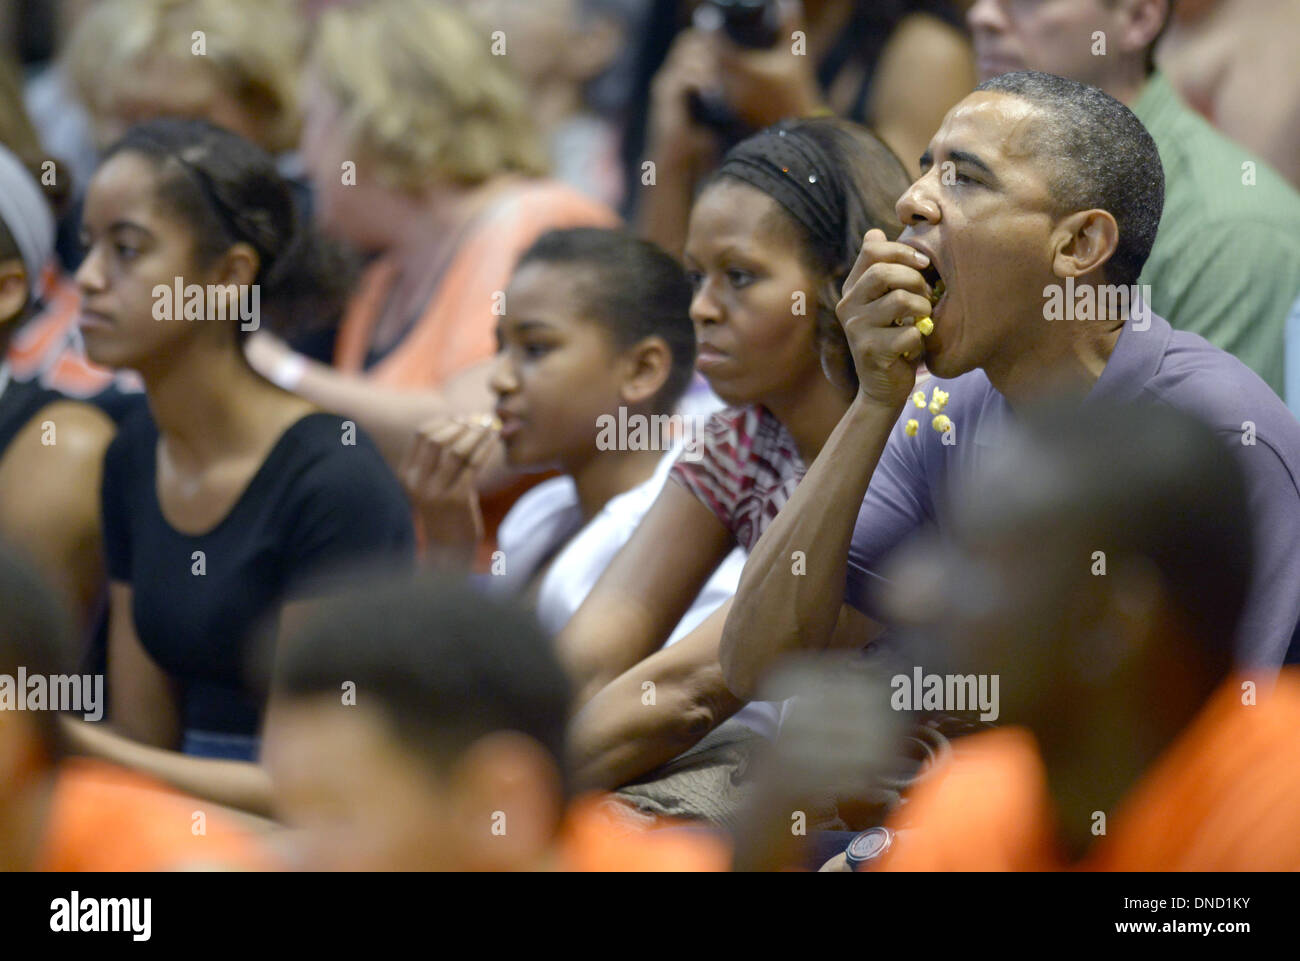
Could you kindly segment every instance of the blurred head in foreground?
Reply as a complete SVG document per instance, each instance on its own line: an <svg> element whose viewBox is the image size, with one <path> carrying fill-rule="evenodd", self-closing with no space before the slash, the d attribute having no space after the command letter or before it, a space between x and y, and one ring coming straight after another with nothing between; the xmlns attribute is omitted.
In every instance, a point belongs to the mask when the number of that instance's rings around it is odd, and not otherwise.
<svg viewBox="0 0 1300 961"><path fill-rule="evenodd" d="M952 755L960 759L913 793L893 824L904 831L878 868L887 871L972 870L1232 871L1297 869L1300 864L1300 819L1295 805L1278 802L1300 792L1294 731L1300 723L1300 671L1232 667L1232 642L1252 578L1249 506L1237 458L1223 446L1242 439L1221 436L1181 414L1154 405L1104 409L1090 403L1073 413L1040 411L1022 436L952 499L952 542L915 546L893 572L892 609L912 625L927 674L951 690L979 675L1000 681L1000 727L957 740Z"/></svg>
<svg viewBox="0 0 1300 961"><path fill-rule="evenodd" d="M1187 416L1156 406L1088 407L1069 413L1046 409L1027 419L1027 429L978 479L955 490L950 543L919 545L900 560L890 593L891 608L901 621L914 627L942 670L1000 675L1000 723L1030 726L1049 755L1085 736L1082 718L1118 728L1140 713L1152 722L1134 740L1166 738L1182 726L1227 674L1232 664L1232 640L1251 580L1251 538L1244 484L1233 459L1209 429Z"/></svg>
<svg viewBox="0 0 1300 961"><path fill-rule="evenodd" d="M75 661L69 623L54 595L30 566L8 547L0 543L0 680L9 689L8 696L0 697L0 870L23 869L26 858L33 853L24 849L38 841L31 817L42 809L38 799L62 752L57 713L49 710L15 710L17 699L26 697L28 691L17 687L18 675L49 677L68 672Z"/></svg>
<svg viewBox="0 0 1300 961"><path fill-rule="evenodd" d="M75 738L69 743L61 719L93 719L94 712L102 715L102 682L89 689L93 676L68 674L76 669L76 646L66 609L26 560L0 542L0 871L72 872L261 869L269 865L260 844L220 812L206 811L202 835L191 832L191 815L202 802L164 788L158 782L113 764L75 756Z"/></svg>
<svg viewBox="0 0 1300 961"><path fill-rule="evenodd" d="M522 608L481 595L459 581L419 579L370 584L322 602L278 650L263 755L273 777L281 816L301 832L303 865L312 869L413 870L510 870L539 868L548 860L566 800L559 763L570 691L542 628Z"/></svg>

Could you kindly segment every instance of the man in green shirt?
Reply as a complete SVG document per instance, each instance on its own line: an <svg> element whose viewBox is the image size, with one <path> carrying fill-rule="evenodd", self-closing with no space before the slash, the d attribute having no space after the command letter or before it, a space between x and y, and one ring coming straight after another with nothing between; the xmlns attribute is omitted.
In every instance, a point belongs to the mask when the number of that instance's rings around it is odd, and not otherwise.
<svg viewBox="0 0 1300 961"><path fill-rule="evenodd" d="M1175 326L1198 334L1247 363L1284 399L1285 320L1300 296L1300 195L1267 164L1218 132L1183 103L1154 64L1153 50L1169 14L1169 0L975 0L968 13L981 80L1019 69L1045 71L1096 86L1128 105L1151 133L1160 153L1166 180L1164 211L1155 243L1138 284L1148 285L1152 309Z"/></svg>

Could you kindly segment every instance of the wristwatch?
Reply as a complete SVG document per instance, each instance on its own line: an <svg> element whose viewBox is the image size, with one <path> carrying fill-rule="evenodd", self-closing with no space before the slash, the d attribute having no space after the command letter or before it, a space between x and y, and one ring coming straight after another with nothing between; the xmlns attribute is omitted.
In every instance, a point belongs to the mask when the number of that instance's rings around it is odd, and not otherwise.
<svg viewBox="0 0 1300 961"><path fill-rule="evenodd" d="M894 839L894 832L888 828L880 826L871 828L856 835L845 850L846 859L850 869L856 871L862 864L875 864L891 846Z"/></svg>

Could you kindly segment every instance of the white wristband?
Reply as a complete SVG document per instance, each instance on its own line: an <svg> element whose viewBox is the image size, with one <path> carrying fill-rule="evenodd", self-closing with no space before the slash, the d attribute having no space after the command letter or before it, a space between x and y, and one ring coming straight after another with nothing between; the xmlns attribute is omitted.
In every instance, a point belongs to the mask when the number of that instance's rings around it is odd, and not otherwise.
<svg viewBox="0 0 1300 961"><path fill-rule="evenodd" d="M268 378L272 382L286 391L294 391L298 386L307 368L307 359L298 353L290 352L277 361Z"/></svg>

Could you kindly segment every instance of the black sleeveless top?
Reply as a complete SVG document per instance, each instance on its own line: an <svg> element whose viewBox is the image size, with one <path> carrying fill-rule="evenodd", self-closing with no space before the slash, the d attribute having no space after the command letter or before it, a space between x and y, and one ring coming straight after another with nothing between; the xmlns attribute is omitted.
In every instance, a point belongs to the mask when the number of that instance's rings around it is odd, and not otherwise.
<svg viewBox="0 0 1300 961"><path fill-rule="evenodd" d="M13 439L40 410L49 404L63 398L58 392L45 388L37 380L23 382L10 380L0 395L0 459L2 459Z"/></svg>
<svg viewBox="0 0 1300 961"><path fill-rule="evenodd" d="M136 632L150 658L179 683L182 722L186 730L256 737L260 730L264 696L247 670L259 644L275 634L282 604L327 592L358 563L413 564L414 536L409 505L399 484L368 437L356 429L352 444L342 442L344 420L336 415L311 412L284 432L232 508L216 526L204 534L187 534L174 529L163 515L156 492L158 429L145 403L123 420L105 456L101 496L105 554L110 580L132 585Z"/></svg>

